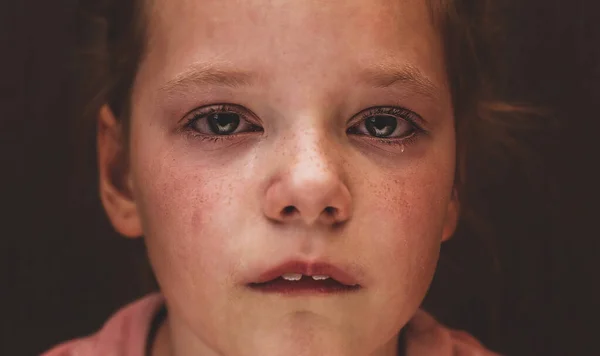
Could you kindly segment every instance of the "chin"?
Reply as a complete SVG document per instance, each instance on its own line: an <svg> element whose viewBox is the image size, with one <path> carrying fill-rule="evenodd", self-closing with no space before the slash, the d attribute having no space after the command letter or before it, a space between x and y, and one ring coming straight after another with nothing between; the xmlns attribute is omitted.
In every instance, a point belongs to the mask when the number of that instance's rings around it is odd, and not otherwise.
<svg viewBox="0 0 600 356"><path fill-rule="evenodd" d="M253 340L250 341L252 350L246 350L243 355L280 356L296 355L301 356L316 356L320 355L333 356L363 356L371 354L369 346L363 342L364 334L353 332L343 326L332 322L321 316L305 312L303 313L295 313L282 323L261 332L255 330Z"/></svg>
<svg viewBox="0 0 600 356"><path fill-rule="evenodd" d="M272 338L265 340L247 355L280 356L287 356L291 355L300 356L315 356L319 355L336 356L364 356L368 354L363 351L349 348L347 343L343 343L339 341L326 340L326 336L317 336L313 337L306 337L301 340L280 339Z"/></svg>

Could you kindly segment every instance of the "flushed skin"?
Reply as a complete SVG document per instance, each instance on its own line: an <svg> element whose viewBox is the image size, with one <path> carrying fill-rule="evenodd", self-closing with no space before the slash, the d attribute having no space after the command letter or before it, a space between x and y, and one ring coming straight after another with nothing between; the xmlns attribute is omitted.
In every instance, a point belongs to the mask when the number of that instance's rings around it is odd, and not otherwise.
<svg viewBox="0 0 600 356"><path fill-rule="evenodd" d="M148 45L133 86L129 137L123 138L120 125L106 106L100 113L98 137L102 200L115 228L126 236L145 236L151 262L169 309L169 317L160 332L161 347L176 355L395 355L397 333L417 311L431 280L442 241L450 237L456 225L458 202L454 200L455 146L454 120L439 34L434 26L425 0L375 0L293 1L155 0L148 5ZM290 260L334 265L358 279L361 289L350 294L286 296L258 292L247 286L263 273ZM237 115L242 120L233 135L212 134L206 118L219 112ZM393 134L375 138L365 125L367 119L382 116L396 120ZM125 151L128 167L122 184L115 183L114 164Z"/></svg>

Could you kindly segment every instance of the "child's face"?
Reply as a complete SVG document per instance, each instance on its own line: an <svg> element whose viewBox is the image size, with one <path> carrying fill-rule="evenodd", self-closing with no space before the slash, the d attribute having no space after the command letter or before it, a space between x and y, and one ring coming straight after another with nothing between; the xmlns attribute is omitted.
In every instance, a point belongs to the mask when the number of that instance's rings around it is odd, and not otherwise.
<svg viewBox="0 0 600 356"><path fill-rule="evenodd" d="M373 352L392 353L395 336L421 303L434 273L441 241L452 234L456 220L456 203L452 198L455 163L454 121L440 41L425 0L241 1L207 0L155 0L150 10L148 51L140 66L132 97L129 177L135 210L126 213L114 207L107 208L117 228L130 234L138 229L145 235L151 262L170 309L170 325L175 348L217 350L226 355L364 355ZM251 287L266 271L290 261L328 263L346 271L361 287L326 294L314 289L299 293L290 281L291 294Z"/></svg>

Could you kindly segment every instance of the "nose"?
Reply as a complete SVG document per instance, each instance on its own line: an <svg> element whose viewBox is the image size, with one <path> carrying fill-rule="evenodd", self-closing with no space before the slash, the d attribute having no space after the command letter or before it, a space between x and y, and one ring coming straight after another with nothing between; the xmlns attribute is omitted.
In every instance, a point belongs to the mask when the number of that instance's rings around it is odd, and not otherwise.
<svg viewBox="0 0 600 356"><path fill-rule="evenodd" d="M274 221L282 223L301 222L307 225L321 224L332 226L342 223L350 219L352 211L352 196L340 173L339 164L335 164L325 149L306 146L296 152L272 180L266 191L263 210L266 217Z"/></svg>

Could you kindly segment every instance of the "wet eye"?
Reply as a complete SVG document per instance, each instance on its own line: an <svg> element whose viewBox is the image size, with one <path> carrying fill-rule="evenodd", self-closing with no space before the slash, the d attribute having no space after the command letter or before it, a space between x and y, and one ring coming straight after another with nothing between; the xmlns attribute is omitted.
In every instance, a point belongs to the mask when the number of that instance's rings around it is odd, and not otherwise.
<svg viewBox="0 0 600 356"><path fill-rule="evenodd" d="M239 126L240 122L240 118L238 114L234 113L215 113L209 115L206 119L209 127L212 133L220 135L228 135L234 133Z"/></svg>
<svg viewBox="0 0 600 356"><path fill-rule="evenodd" d="M364 123L366 130L372 135L376 137L388 137L394 132L398 125L397 119L391 116L378 115L367 118Z"/></svg>
<svg viewBox="0 0 600 356"><path fill-rule="evenodd" d="M250 132L261 131L260 127L252 124L245 119L246 115L240 112L243 108L231 108L228 106L223 105L218 107L213 107L206 109L200 109L192 113L187 125L192 130L200 134L207 136L223 136L232 135L244 132Z"/></svg>
<svg viewBox="0 0 600 356"><path fill-rule="evenodd" d="M400 139L412 136L418 129L412 117L417 115L407 110L398 108L377 107L379 108L368 109L365 113L361 114L362 120L358 123L347 130L348 134L363 135L378 138Z"/></svg>

